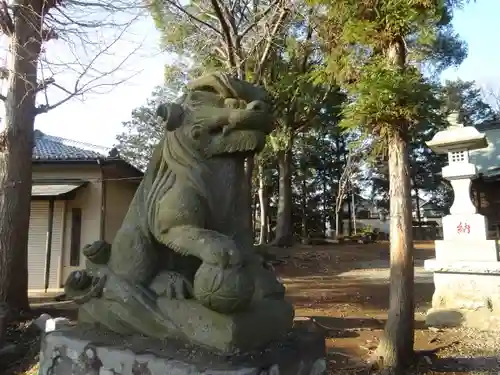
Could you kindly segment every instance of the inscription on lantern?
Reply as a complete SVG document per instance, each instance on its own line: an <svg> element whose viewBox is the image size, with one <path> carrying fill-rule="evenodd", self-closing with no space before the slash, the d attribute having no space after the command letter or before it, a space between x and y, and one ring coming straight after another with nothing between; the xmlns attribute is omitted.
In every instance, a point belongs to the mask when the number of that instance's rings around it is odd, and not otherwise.
<svg viewBox="0 0 500 375"><path fill-rule="evenodd" d="M466 222L460 222L457 226L457 234L470 234L470 225Z"/></svg>

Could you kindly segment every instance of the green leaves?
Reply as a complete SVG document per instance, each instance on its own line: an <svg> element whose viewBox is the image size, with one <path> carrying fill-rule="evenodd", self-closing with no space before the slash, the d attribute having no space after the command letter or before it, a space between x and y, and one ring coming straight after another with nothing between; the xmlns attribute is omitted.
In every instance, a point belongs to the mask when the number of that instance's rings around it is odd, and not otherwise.
<svg viewBox="0 0 500 375"><path fill-rule="evenodd" d="M434 92L432 86L427 83L416 68L410 67L402 71L390 66L383 58L372 59L371 64L366 64L357 81L353 84L348 86L351 92L355 93L356 97L355 101L345 107L343 111L344 119L341 123L341 127L348 128L363 126L369 134L373 132L386 135L393 131L406 131L417 125L432 112L436 110L437 102L434 98Z"/></svg>
<svg viewBox="0 0 500 375"><path fill-rule="evenodd" d="M496 114L489 104L484 101L482 95L481 90L476 86L474 82L458 80L456 81L446 81L441 93L442 99L443 111L447 114L453 111L461 111L464 124L468 125L472 125L486 121L490 121L496 119Z"/></svg>
<svg viewBox="0 0 500 375"><path fill-rule="evenodd" d="M326 11L319 33L323 44L323 49L328 54L325 68L317 70L314 75L314 82L325 80L337 80L346 91L352 100L344 106L340 126L344 129L360 129L369 136L375 135L378 143L374 147L375 152L385 153L386 143L396 133L408 139L431 123L442 123L441 102L435 84L424 75L424 70L438 72L449 66L460 63L466 55L466 50L450 25L453 6L460 5L454 1L414 0L410 1L390 0L341 0L333 2L320 2Z"/></svg>

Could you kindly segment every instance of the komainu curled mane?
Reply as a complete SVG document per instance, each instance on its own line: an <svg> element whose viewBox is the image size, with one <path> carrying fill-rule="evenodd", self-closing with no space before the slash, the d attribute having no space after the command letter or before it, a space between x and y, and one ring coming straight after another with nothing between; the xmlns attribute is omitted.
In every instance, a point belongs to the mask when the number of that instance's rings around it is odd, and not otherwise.
<svg viewBox="0 0 500 375"><path fill-rule="evenodd" d="M241 283L249 279L251 288L239 285L252 294L247 302L234 303L242 312L269 308L279 311L281 324L266 316L272 325L264 335L268 339L290 327L293 317L293 309L283 300L284 288L270 271L263 268L259 258L253 250L253 237L245 217L248 207L243 189L244 173L244 158L263 149L267 135L272 131L273 123L266 92L259 88L223 74L212 74L192 82L183 98L177 103L160 105L158 113L165 125L164 137L156 149L121 227L111 246L90 247L85 250L88 260L86 273L73 274L67 281L67 293L77 297L90 294L89 298L82 298L79 321L87 323L99 323L114 331L122 333L139 333L159 338L179 337L217 348L227 347L234 338L220 339L214 343L190 326L186 329L186 308L196 312L210 323L218 319L233 319L229 316L223 318L208 305L202 306L193 295L193 283L202 263L221 270L230 269L230 274ZM241 279L238 275L242 272L251 276ZM226 284L226 292L231 292L231 284ZM255 345L247 340L240 345Z"/></svg>

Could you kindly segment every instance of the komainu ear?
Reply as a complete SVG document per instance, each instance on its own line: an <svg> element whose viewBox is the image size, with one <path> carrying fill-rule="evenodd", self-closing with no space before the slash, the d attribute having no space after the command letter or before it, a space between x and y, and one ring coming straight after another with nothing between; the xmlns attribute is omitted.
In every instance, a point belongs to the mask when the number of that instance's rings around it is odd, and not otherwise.
<svg viewBox="0 0 500 375"><path fill-rule="evenodd" d="M156 113L158 118L159 116L165 123L165 127L167 131L173 131L180 127L182 123L184 112L184 108L180 105L176 103L166 103L158 106Z"/></svg>

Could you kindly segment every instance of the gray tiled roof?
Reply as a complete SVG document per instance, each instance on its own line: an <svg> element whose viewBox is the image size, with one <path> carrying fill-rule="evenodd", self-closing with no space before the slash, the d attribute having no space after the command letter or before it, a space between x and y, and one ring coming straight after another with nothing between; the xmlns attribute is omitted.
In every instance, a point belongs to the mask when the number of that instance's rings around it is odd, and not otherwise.
<svg viewBox="0 0 500 375"><path fill-rule="evenodd" d="M33 160L41 161L60 160L72 160L76 161L87 160L92 160L100 158L105 158L108 156L110 149L103 147L96 146L76 141L66 139L45 134L39 130L35 130L34 137Z"/></svg>

